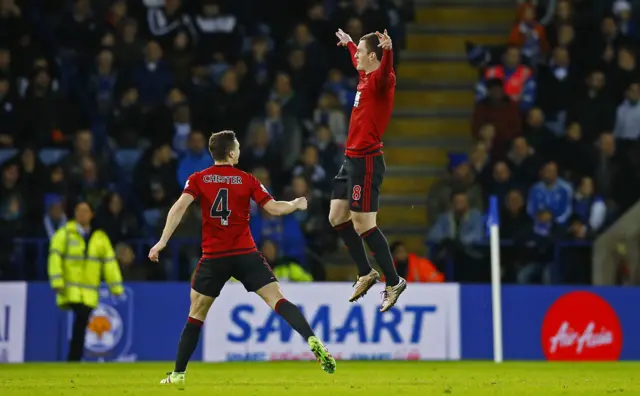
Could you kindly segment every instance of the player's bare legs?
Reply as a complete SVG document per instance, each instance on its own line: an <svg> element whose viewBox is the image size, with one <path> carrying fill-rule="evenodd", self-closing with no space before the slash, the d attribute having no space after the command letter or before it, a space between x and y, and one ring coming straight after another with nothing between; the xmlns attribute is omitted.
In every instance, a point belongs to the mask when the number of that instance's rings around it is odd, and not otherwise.
<svg viewBox="0 0 640 396"><path fill-rule="evenodd" d="M353 302L366 294L369 289L379 280L379 274L371 266L365 250L363 241L359 234L354 227L349 206L349 201L345 199L333 199L330 206L329 221L344 242L352 258L356 263L358 270L358 277L354 285L354 292L348 301Z"/></svg>
<svg viewBox="0 0 640 396"><path fill-rule="evenodd" d="M336 364L335 359L331 356L322 343L315 335L309 324L297 306L286 299L283 295L278 282L272 282L260 288L256 292L272 309L287 321L287 323L307 341L311 350L321 364L324 371L331 374L335 372L336 368Z"/></svg>
<svg viewBox="0 0 640 396"><path fill-rule="evenodd" d="M192 289L191 288L190 297L191 303L188 318L180 338L174 371L161 381L162 384L172 384L177 385L179 389L184 388L185 380L185 374L188 362L198 343L201 330L204 321L211 306L214 302L215 298L204 295Z"/></svg>
<svg viewBox="0 0 640 396"><path fill-rule="evenodd" d="M376 222L377 212L351 212L351 217L355 230L370 249L385 276L386 282L385 290L383 293L383 300L380 311L385 312L395 305L399 296L406 288L406 281L398 276L389 247L388 241L378 227Z"/></svg>

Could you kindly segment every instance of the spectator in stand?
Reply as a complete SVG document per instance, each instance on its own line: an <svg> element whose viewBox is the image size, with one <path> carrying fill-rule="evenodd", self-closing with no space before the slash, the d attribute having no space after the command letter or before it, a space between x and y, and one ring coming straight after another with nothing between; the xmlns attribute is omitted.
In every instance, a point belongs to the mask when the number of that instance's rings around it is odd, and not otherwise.
<svg viewBox="0 0 640 396"><path fill-rule="evenodd" d="M390 249L398 275L403 278L409 283L419 283L444 282L444 275L427 259L419 256L413 253L409 253L403 242L398 241L390 244Z"/></svg>
<svg viewBox="0 0 640 396"><path fill-rule="evenodd" d="M382 31L389 26L388 18L380 8L379 8L377 3L371 0L355 0L352 2L340 2L336 11L336 15L332 18L336 21L337 25L346 26L346 21L355 17L361 20L365 31L369 32Z"/></svg>
<svg viewBox="0 0 640 396"><path fill-rule="evenodd" d="M302 176L314 187L322 190L326 190L329 184L330 180L329 176L325 170L321 165L319 161L319 152L317 147L309 145L304 148L302 154L300 164L295 167L293 171L293 176Z"/></svg>
<svg viewBox="0 0 640 396"><path fill-rule="evenodd" d="M267 263L272 269L279 282L312 282L313 278L311 274L306 271L298 262L289 257L283 256L279 256L278 247L273 241L265 240L261 247L261 251Z"/></svg>
<svg viewBox="0 0 640 396"><path fill-rule="evenodd" d="M515 138L512 144L511 149L507 155L508 159L507 162L513 174L514 178L524 185L529 186L533 184L538 178L541 162L540 157L536 154L534 149L529 145L524 137Z"/></svg>
<svg viewBox="0 0 640 396"><path fill-rule="evenodd" d="M148 25L148 29L151 35L157 40L162 43L165 48L170 47L170 44L178 33L183 30L187 30L195 37L196 34L192 19L187 13L183 12L183 5L181 0L166 0L160 3L165 7L148 7L146 18Z"/></svg>
<svg viewBox="0 0 640 396"><path fill-rule="evenodd" d="M24 105L24 115L21 120L26 133L17 140L29 141L41 147L45 146L60 145L64 143L65 135L71 132L76 126L79 117L75 110L75 106L67 102L56 92L52 88L52 80L49 73L46 69L36 69L32 75L25 94Z"/></svg>
<svg viewBox="0 0 640 396"><path fill-rule="evenodd" d="M331 48L335 47L331 22L327 18L325 6L322 1L311 1L307 9L306 22L311 35L316 38L319 42L327 48Z"/></svg>
<svg viewBox="0 0 640 396"><path fill-rule="evenodd" d="M294 27L293 36L289 41L288 46L289 51L302 50L303 52L301 59L305 59L310 75L311 85L314 89L321 85L326 75L326 58L325 49L317 42L315 37L312 35L308 25L304 23L299 23Z"/></svg>
<svg viewBox="0 0 640 396"><path fill-rule="evenodd" d="M244 146L240 160L240 165L242 169L251 170L257 167L264 167L273 171L278 171L281 160L277 154L278 146L271 143L269 134L264 124L258 122L254 122L250 124L248 137L246 146Z"/></svg>
<svg viewBox="0 0 640 396"><path fill-rule="evenodd" d="M297 176L293 178L289 191L287 195L294 197L306 197L308 202L308 206L306 211L299 211L292 214L298 222L304 234L309 247L317 253L322 254L323 249L328 245L328 238L332 233L330 234L327 220L328 216L325 203L322 199L322 194L320 190L311 188L303 176Z"/></svg>
<svg viewBox="0 0 640 396"><path fill-rule="evenodd" d="M306 263L306 242L301 228L293 215L274 217L259 211L257 215L251 216L250 221L251 232L257 245L262 245L264 241L269 240L273 242L279 247L282 257L288 257L295 260L304 266Z"/></svg>
<svg viewBox="0 0 640 396"><path fill-rule="evenodd" d="M487 146L485 142L481 141L475 144L469 156L469 163L476 176L476 181L481 185L485 185L492 176L491 160L487 151Z"/></svg>
<svg viewBox="0 0 640 396"><path fill-rule="evenodd" d="M495 136L492 141L491 146L491 154L492 158L497 159L503 158L507 146L512 139L522 134L522 121L518 106L511 98L505 94L504 84L503 79L493 78L486 81L485 87L487 91L487 97L482 99L475 104L472 125L472 133L475 138L479 138L481 129L488 124L494 125L495 131Z"/></svg>
<svg viewBox="0 0 640 396"><path fill-rule="evenodd" d="M620 31L626 38L634 40L640 39L640 31L635 20L632 15L632 6L630 2L626 0L615 0L613 4L613 13Z"/></svg>
<svg viewBox="0 0 640 396"><path fill-rule="evenodd" d="M545 30L541 23L536 21L536 11L534 6L530 4L526 4L525 6L519 9L518 21L513 27L510 34L509 41L511 44L520 47L523 55L532 60L534 64L541 60L548 53L550 49Z"/></svg>
<svg viewBox="0 0 640 396"><path fill-rule="evenodd" d="M427 243L436 244L437 257L451 257L457 263L455 278L460 281L478 281L482 278L479 264L477 258L477 254L473 249L472 245L481 242L485 235L485 224L481 212L470 207L466 193L457 191L451 194L451 210L439 215L427 235Z"/></svg>
<svg viewBox="0 0 640 396"><path fill-rule="evenodd" d="M556 47L557 43L557 38L559 27L565 24L573 24L574 18L574 14L572 5L570 0L559 0L556 4L556 8L555 12L553 16L553 20L546 26L546 35L548 38L551 47Z"/></svg>
<svg viewBox="0 0 640 396"><path fill-rule="evenodd" d="M523 136L536 153L543 156L546 156L555 137L554 133L550 129L545 126L545 115L540 108L535 107L528 111Z"/></svg>
<svg viewBox="0 0 640 396"><path fill-rule="evenodd" d="M131 246L125 243L119 243L115 245L115 254L121 270L123 280L128 282L145 281L161 281L166 279L162 266L145 259L141 262L137 262L135 254Z"/></svg>
<svg viewBox="0 0 640 396"><path fill-rule="evenodd" d="M501 211L500 222L500 239L511 240L520 236L529 230L533 222L526 212L524 197L520 189L515 189L508 192L504 201L504 206Z"/></svg>
<svg viewBox="0 0 640 396"><path fill-rule="evenodd" d="M67 218L63 206L63 197L57 194L46 194L44 197L44 203L45 213L42 220L43 228L37 233L46 236L46 238L50 240L58 229L66 224Z"/></svg>
<svg viewBox="0 0 640 396"><path fill-rule="evenodd" d="M115 70L113 53L109 50L104 49L97 55L95 65L95 70L89 78L87 93L87 105L91 114L98 117L106 117L111 111L115 101L114 97L116 88L119 78L118 72Z"/></svg>
<svg viewBox="0 0 640 396"><path fill-rule="evenodd" d="M94 156L94 137L93 132L89 129L81 129L76 132L73 143L73 151L62 159L60 163L63 166L65 174L71 183L79 183L83 177L84 169L83 161L88 158L92 160L97 165L100 178L105 179L112 175L108 175L109 166L106 156L98 154Z"/></svg>
<svg viewBox="0 0 640 396"><path fill-rule="evenodd" d="M25 197L25 210L28 215L27 219L31 222L39 221L43 212L42 202L44 192L45 192L42 180L46 178L46 169L44 165L38 157L34 147L27 146L11 160L18 164L20 169L20 185L23 190L28 193Z"/></svg>
<svg viewBox="0 0 640 396"><path fill-rule="evenodd" d="M490 196L495 196L498 198L499 206L503 206L507 192L514 190L522 190L525 188L519 182L512 177L511 171L506 163L502 161L494 163L493 170L493 176L488 185L484 186L484 190L487 201Z"/></svg>
<svg viewBox="0 0 640 396"><path fill-rule="evenodd" d="M339 170L339 166L342 162L343 157L343 153L336 144L333 139L333 135L328 125L322 124L316 124L315 133L311 143L318 149L320 160L320 164L327 174L330 175L337 174Z"/></svg>
<svg viewBox="0 0 640 396"><path fill-rule="evenodd" d="M141 106L138 101L138 92L135 87L130 87L124 91L118 103L116 103L107 122L108 135L113 139L118 147L123 148L132 148L137 147L143 137L143 133L146 126L146 119Z"/></svg>
<svg viewBox="0 0 640 396"><path fill-rule="evenodd" d="M131 213L126 210L121 196L117 193L111 192L106 195L101 205L96 218L96 223L109 237L114 244L125 240L135 238L138 234L138 223L136 217Z"/></svg>
<svg viewBox="0 0 640 396"><path fill-rule="evenodd" d="M76 0L69 11L63 17L58 26L56 36L64 54L70 56L70 60L81 59L93 53L103 34L105 27L97 18L92 9L90 0Z"/></svg>
<svg viewBox="0 0 640 396"><path fill-rule="evenodd" d="M631 83L626 90L626 98L624 102L618 106L613 134L616 139L637 141L640 137L640 107L639 103L640 97L640 83Z"/></svg>
<svg viewBox="0 0 640 396"><path fill-rule="evenodd" d="M595 193L593 179L589 177L583 177L580 183L574 199L573 208L574 214L578 216L579 220L584 224L588 226L588 231L593 234L596 234L603 226L607 218L607 209L605 204L603 198Z"/></svg>
<svg viewBox="0 0 640 396"><path fill-rule="evenodd" d="M295 92L292 86L290 76L284 72L279 72L276 76L274 84L270 96L270 100L278 103L282 108L282 112L285 116L289 116L299 118L303 117L307 115L307 105L304 98Z"/></svg>
<svg viewBox="0 0 640 396"><path fill-rule="evenodd" d="M597 67L601 63L609 64L614 60L617 50L624 40L615 21L612 17L606 17L602 20L601 27L601 33L595 42L590 53L591 67Z"/></svg>
<svg viewBox="0 0 640 396"><path fill-rule="evenodd" d="M538 91L536 102L547 117L548 121L556 121L558 125L556 134L562 132L563 124L566 117L566 112L573 96L576 88L574 77L575 71L571 64L568 50L562 47L558 47L553 50L552 57L547 65L541 66L538 71L537 81Z"/></svg>
<svg viewBox="0 0 640 396"><path fill-rule="evenodd" d="M179 192L181 187L177 181L177 164L172 152L171 147L167 142L150 147L139 161L134 171L134 183L135 195L143 208L147 208L163 206L165 202L169 203L171 197L175 197Z"/></svg>
<svg viewBox="0 0 640 396"><path fill-rule="evenodd" d="M276 101L268 101L265 106L266 112L266 116L264 119L264 123L269 134L270 141L273 147L278 148L281 153L283 153L281 166L283 171L290 171L298 159L302 148L303 140L303 134L298 120L291 116L285 114L281 105Z"/></svg>
<svg viewBox="0 0 640 396"><path fill-rule="evenodd" d="M160 104L169 92L173 86L173 77L170 68L164 60L162 47L155 41L149 41L145 47L144 60L133 69L131 79L139 94L140 103L144 106L151 106ZM169 0L173 2L178 0Z"/></svg>
<svg viewBox="0 0 640 396"><path fill-rule="evenodd" d="M481 186L476 182L474 173L471 168L470 164L464 160L460 162L456 160L452 160L449 167L449 174L441 179L433 185L429 192L427 199L428 218L431 224L440 216L451 210L452 194L459 191L465 192L465 198L471 209L483 211L483 196Z"/></svg>
<svg viewBox="0 0 640 396"><path fill-rule="evenodd" d="M198 34L198 53L203 54L210 54L221 53L226 59L232 59L236 57L240 46L239 30L241 28L235 15L227 13L227 3L221 0L203 0L200 12L194 19L194 24Z"/></svg>
<svg viewBox="0 0 640 396"><path fill-rule="evenodd" d="M251 41L251 47L250 54L245 59L250 74L255 81L258 87L258 91L261 99L265 98L268 94L269 88L268 84L274 72L273 67L274 60L270 47L268 37L262 36L256 36Z"/></svg>
<svg viewBox="0 0 640 396"><path fill-rule="evenodd" d="M313 119L314 123L319 124L324 124L328 125L333 135L336 144L343 148L346 141L347 131L347 123L345 113L341 110L339 101L334 93L326 92L321 94L318 100L318 107L314 110Z"/></svg>
<svg viewBox="0 0 640 396"><path fill-rule="evenodd" d="M286 71L288 72L291 77L293 89L302 96L306 96L315 97L320 85L317 81L317 76L314 76L313 72L305 58L305 52L301 49L294 49L289 52L287 59Z"/></svg>
<svg viewBox="0 0 640 396"><path fill-rule="evenodd" d="M624 100L629 86L640 81L640 68L638 70L635 50L632 49L628 46L621 46L617 52L617 56L614 63L609 68L607 79L610 82L609 87L612 93L616 104Z"/></svg>
<svg viewBox="0 0 640 396"><path fill-rule="evenodd" d="M143 56L145 43L138 35L138 22L134 19L126 18L121 24L118 29L118 35L116 40L116 44L114 49L116 62L123 70L127 71L143 60Z"/></svg>
<svg viewBox="0 0 640 396"><path fill-rule="evenodd" d="M545 164L541 171L541 181L535 184L529 192L529 196L527 200L527 212L532 218L537 219L542 211L550 211L553 221L559 225L563 225L568 221L569 217L572 213L572 207L574 195L572 186L564 180L558 177L558 169L555 162L551 161Z"/></svg>
<svg viewBox="0 0 640 396"><path fill-rule="evenodd" d="M541 209L533 215L534 221L533 226L522 236L516 240L515 247L520 251L524 261L524 266L520 268L517 274L517 280L519 284L550 284L550 263L553 262L555 241L559 235L558 225L554 221L554 216L549 210Z"/></svg>
<svg viewBox="0 0 640 396"><path fill-rule="evenodd" d="M241 91L239 82L238 75L234 68L230 68L223 73L220 82L220 87L215 98L213 113L215 129L221 129L228 128L237 131L244 131L248 121L246 115L250 105L249 93Z"/></svg>
<svg viewBox="0 0 640 396"><path fill-rule="evenodd" d="M8 75L0 73L0 147L12 147L14 143L14 136L18 136L19 118L19 112L21 103L16 96Z"/></svg>
<svg viewBox="0 0 640 396"><path fill-rule="evenodd" d="M567 127L567 131L564 138L556 140L553 144L548 157L556 162L562 171L563 178L570 181L577 182L583 177L590 175L593 170L593 165L590 159L592 149L592 145L584 140L582 136L582 127L577 123L573 123Z"/></svg>
<svg viewBox="0 0 640 396"><path fill-rule="evenodd" d="M258 167L251 170L251 174L266 188L269 193L273 196L281 192L278 186L274 187L269 170L263 167ZM259 206L252 199L250 202L250 213L252 217L259 214L260 210Z"/></svg>
<svg viewBox="0 0 640 396"><path fill-rule="evenodd" d="M84 157L81 161L81 178L74 184L72 184L72 198L74 206L77 202L87 202L94 208L98 207L108 192L107 188L108 184L105 179L100 177L100 171L95 161L90 157Z"/></svg>
<svg viewBox="0 0 640 396"><path fill-rule="evenodd" d="M592 172L595 185L595 189L604 199L610 209L619 199L619 192L620 188L619 184L624 183L621 179L624 179L622 162L617 150L617 144L612 134L605 133L601 135L593 156L594 171Z"/></svg>
<svg viewBox="0 0 640 396"><path fill-rule="evenodd" d="M593 70L586 79L586 91L575 98L568 113L567 119L568 123L577 122L582 126L584 140L588 142L593 142L602 132L612 130L614 125L615 115L615 103L605 90L605 76L603 72L599 70Z"/></svg>
<svg viewBox="0 0 640 396"><path fill-rule="evenodd" d="M213 165L213 159L207 149L207 141L204 135L201 131L194 131L190 133L188 143L188 151L179 162L177 173L178 184L184 186L189 176L194 173L207 168Z"/></svg>
<svg viewBox="0 0 640 396"><path fill-rule="evenodd" d="M182 87L186 86L190 76L190 66L193 62L195 58L191 42L190 44L188 32L180 31L175 37L167 54L168 63L175 81L175 86Z"/></svg>
<svg viewBox="0 0 640 396"><path fill-rule="evenodd" d="M348 79L340 70L334 68L329 71L329 76L324 85L324 91L334 93L345 111L350 112L355 99L355 91L352 80Z"/></svg>
<svg viewBox="0 0 640 396"><path fill-rule="evenodd" d="M487 97L488 93L487 82L492 79L498 79L503 81L505 94L518 104L521 110L526 110L533 106L535 100L536 90L536 84L533 72L530 68L521 63L521 52L518 46L510 45L503 55L502 64L490 67L485 71L483 80L479 82L476 88L476 100L479 101Z"/></svg>
<svg viewBox="0 0 640 396"><path fill-rule="evenodd" d="M69 188L69 184L64 172L64 169L61 165L57 164L52 167L51 171L48 176L48 179L44 185L45 191L51 193L55 193L61 195L67 194Z"/></svg>

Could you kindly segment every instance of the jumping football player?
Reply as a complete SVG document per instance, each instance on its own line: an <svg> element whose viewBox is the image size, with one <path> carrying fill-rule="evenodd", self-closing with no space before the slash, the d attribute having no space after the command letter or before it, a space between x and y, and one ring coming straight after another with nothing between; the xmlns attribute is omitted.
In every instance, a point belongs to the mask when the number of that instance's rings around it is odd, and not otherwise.
<svg viewBox="0 0 640 396"><path fill-rule="evenodd" d="M356 46L350 36L340 29L335 33L339 40L338 45L346 47L349 51L354 67L358 70L359 80L351 117L345 151L345 161L334 180L334 184L329 217L330 222L339 234L358 268L358 278L354 285L355 289L349 301L354 302L367 293L370 288L379 281L381 275L371 267L364 246L365 242L374 255L387 280L380 311L385 312L395 305L400 295L406 288L406 281L397 274L386 238L377 226L376 217L379 206L380 189L386 169L382 151L383 144L381 140L390 120L393 107L396 79L393 67L392 41L385 29L384 34L378 32L364 35Z"/></svg>
<svg viewBox="0 0 640 396"><path fill-rule="evenodd" d="M202 255L192 279L190 296L191 302L188 319L180 338L174 371L160 383L177 385L184 388L186 367L197 344L203 323L212 304L228 280L233 277L242 283L247 291L256 293L295 330L307 341L311 350L327 373L335 372L336 362L313 332L309 324L297 306L286 300L270 267L257 249L249 228L250 199L252 199L271 215L276 216L286 215L297 210L306 210L307 202L304 197L287 202L274 200L263 185L253 176L235 168L240 154L239 144L233 131L222 131L212 135L209 140L209 150L215 162L212 167L193 174L188 178L181 196L169 211L165 226L160 241L149 251L149 259L157 263L159 254L164 248L181 220L187 208L194 200L199 199L202 213Z"/></svg>

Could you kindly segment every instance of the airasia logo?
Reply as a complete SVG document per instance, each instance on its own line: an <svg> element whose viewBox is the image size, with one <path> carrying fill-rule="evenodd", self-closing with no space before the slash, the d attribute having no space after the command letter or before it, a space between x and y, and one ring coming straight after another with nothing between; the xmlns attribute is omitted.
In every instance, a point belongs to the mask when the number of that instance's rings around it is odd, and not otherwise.
<svg viewBox="0 0 640 396"><path fill-rule="evenodd" d="M597 361L608 360L618 360L622 349L622 331L616 312L602 297L590 292L580 291L566 294L555 301L549 309L545 317L542 328L541 340L544 354L548 360L562 360L566 361L585 360Z"/></svg>

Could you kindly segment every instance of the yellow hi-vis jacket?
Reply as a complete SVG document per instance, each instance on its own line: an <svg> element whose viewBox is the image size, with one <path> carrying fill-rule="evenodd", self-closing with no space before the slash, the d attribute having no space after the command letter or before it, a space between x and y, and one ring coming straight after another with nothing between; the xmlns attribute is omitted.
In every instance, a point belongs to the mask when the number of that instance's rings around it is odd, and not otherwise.
<svg viewBox="0 0 640 396"><path fill-rule="evenodd" d="M113 247L106 233L101 230L95 230L91 233L87 243L79 230L79 226L75 221L71 221L56 231L50 242L48 264L48 274L52 288L63 288L63 292L57 295L57 305L63 309L72 303L80 303L93 308L97 307L99 298L99 290L101 279L106 281L112 294L123 294L122 277Z"/></svg>

